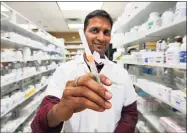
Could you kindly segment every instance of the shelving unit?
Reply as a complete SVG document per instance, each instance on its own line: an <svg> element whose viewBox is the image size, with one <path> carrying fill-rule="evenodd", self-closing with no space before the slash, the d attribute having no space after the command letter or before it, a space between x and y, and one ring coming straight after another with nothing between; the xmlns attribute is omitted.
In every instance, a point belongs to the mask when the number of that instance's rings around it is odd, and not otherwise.
<svg viewBox="0 0 188 133"><path fill-rule="evenodd" d="M174 6L175 6L175 3L173 2L164 2L160 1L162 2L137 2L137 8L135 8L134 13L130 14L127 14L127 18L121 17L119 20L120 23L116 22L118 23L118 26L114 29L113 30L114 33L118 33L119 31L123 31L124 33L127 32L133 27L137 25L139 25L145 22L148 18L150 13L153 12L159 12L161 13Z"/></svg>
<svg viewBox="0 0 188 133"><path fill-rule="evenodd" d="M74 45L76 46L69 45L71 46L65 46L65 49L84 49L84 47L79 45L79 46Z"/></svg>
<svg viewBox="0 0 188 133"><path fill-rule="evenodd" d="M16 108L20 105L22 104L29 99L35 95L42 90L46 88L44 87L47 87L47 84L41 87L41 88L36 90L35 88L36 91L33 93L32 93L26 97L24 98L26 99L22 99L19 101L18 102L16 105L15 103L13 107L12 105L12 108L8 110L7 109L7 113L6 111L2 116L1 114L1 118L2 118L7 114Z"/></svg>
<svg viewBox="0 0 188 133"><path fill-rule="evenodd" d="M4 62L21 62L34 61L41 61L54 60L64 60L61 58L42 58L40 59L39 57L38 59L34 59L22 60L1 60L2 64Z"/></svg>
<svg viewBox="0 0 188 133"><path fill-rule="evenodd" d="M17 48L29 47L33 49L42 50L46 52L57 53L58 54L62 54L56 51L54 51L46 50L45 47L37 46L39 47L31 45L30 45L26 43L19 43L10 39L3 37L1 37L1 46L4 46L14 48L16 47Z"/></svg>
<svg viewBox="0 0 188 133"><path fill-rule="evenodd" d="M12 120L8 122L7 123L7 124L3 126L3 128L1 128L1 132L13 132L17 131L15 130L19 128L18 127L22 124L33 114L40 104L40 102L38 103L39 102L35 103L35 106L30 110L26 111L25 107L26 109L28 105L27 106L22 108L21 110L24 110L19 113L23 115L22 116L21 118ZM11 122L12 126L13 125L11 128L10 127L8 131L4 128L6 127L9 127L10 123ZM42 101L42 97L41 100L39 101ZM13 123L15 124L12 124Z"/></svg>
<svg viewBox="0 0 188 133"><path fill-rule="evenodd" d="M186 109L182 104L182 107L178 106L178 104L172 103L170 98L172 94L169 94L169 98L165 97L159 96L157 89L165 88L167 86L170 91L170 87L173 90L178 88L185 89L178 86L175 79L179 76L185 80L186 76L182 76L182 73L186 73L187 69L187 63L181 63L174 65L175 64L159 63L145 63L142 59L148 58L143 55L146 52L141 53L139 58L139 55L135 55L127 56L123 56L120 58L122 54L128 55L129 54L127 49L134 48L138 50L146 49L148 45L153 45L152 49L149 47L148 49L155 50L155 41L157 41L169 38L175 38L175 36L182 36L186 35L186 30L187 18L185 17L179 20L175 20L167 25L163 25L158 28L153 27L150 29L144 29L147 31L143 32L134 30L130 30L135 26L139 27L141 25L147 23L150 13L155 12L162 14L170 8L174 11L176 7L176 2L142 2L144 3L138 2L132 2L133 3L128 6L126 11L126 7L121 17L116 21L112 30L112 38L111 43L113 44L113 48L117 48L116 57L119 53L119 60L116 60L118 64L119 64L130 70L130 73L134 72L130 75L134 74L136 79L133 78L134 82L133 83L136 87L137 91L140 89L151 97L152 97L163 103L159 106L165 106L165 110L160 108L157 112L147 113L143 113L138 107L138 110L142 115L145 119L156 131L161 133L166 132L160 125L160 117L172 116L179 114L179 113L184 116L188 113ZM154 75L144 73L149 73L151 69L156 72L151 73ZM123 54L117 51L121 51L124 49L125 50ZM132 12L128 13L128 9L132 9ZM175 109L179 111L177 114L175 113ZM161 74L161 80L159 78ZM139 80L143 78L145 80Z"/></svg>
<svg viewBox="0 0 188 133"><path fill-rule="evenodd" d="M141 63L143 64L135 62L130 62L124 61L125 64L130 64L144 66L148 66L161 67L168 68L181 69L186 70L187 68L186 69L186 64L179 64L175 65L171 64L157 63Z"/></svg>
<svg viewBox="0 0 188 133"><path fill-rule="evenodd" d="M2 87L6 86L7 85L11 84L15 82L17 82L24 79L34 76L40 74L50 71L55 69L57 68L51 68L51 69L40 72L33 73L32 75L29 75L21 77L13 81L4 83L5 84L1 84L1 91L3 91Z"/></svg>
<svg viewBox="0 0 188 133"><path fill-rule="evenodd" d="M76 55L76 53L68 53L70 54L65 54L68 55Z"/></svg>
<svg viewBox="0 0 188 133"><path fill-rule="evenodd" d="M151 93L148 91L146 90L150 89L148 88L152 86L148 86L147 83L153 83L150 81L146 81L142 82L144 81L140 82L141 81L137 82L133 82L134 86L135 85L147 93L153 97L154 97L159 100L163 102L176 109L185 114L186 114L186 108L184 109L181 108L172 104L170 101L167 101L156 95ZM146 86L143 86L144 83Z"/></svg>
<svg viewBox="0 0 188 133"><path fill-rule="evenodd" d="M23 28L17 24L7 20L8 21L2 21L1 24L1 30L12 32L13 31L17 33L19 33L19 34L32 39L43 43L46 44L53 44L57 46L60 46L57 44L52 42L45 38L40 36L33 32ZM48 33L46 32L45 32L46 34Z"/></svg>
<svg viewBox="0 0 188 133"><path fill-rule="evenodd" d="M162 109L164 110L160 110L159 112L148 113L150 114L146 113L142 113L140 109L138 107L138 110L147 121L155 128L157 132L164 133L165 132L163 128L161 127L160 122L160 117L167 116L173 116L174 114L169 112L169 111Z"/></svg>
<svg viewBox="0 0 188 133"><path fill-rule="evenodd" d="M2 80L6 82L1 82L1 101L5 98L11 99L7 106L2 110L1 119L1 123L4 123L1 127L1 132L14 132L35 112L39 105L45 94L43 91L47 86L47 82L44 83L45 80L51 76L53 72L60 64L64 59L64 41L56 38L52 36L41 28L36 27L37 30L32 30L30 25L35 25L31 21L24 17L13 9L6 5L5 3L1 2L3 6L10 10L9 13L1 11L1 44L2 52L6 52L6 50L11 49L15 50L11 53L16 55L17 50L19 50L19 57L12 56L8 55L3 57L1 61L1 65L3 69L1 69L3 78L8 78L5 76L13 76L7 80ZM31 55L27 57L24 56L24 52L23 50L27 47L31 51ZM19 91L22 96L16 103L16 95ZM29 26L27 28L22 27L21 20ZM38 54L44 55L36 58L37 52L41 52ZM15 70L20 74L11 75ZM37 85L40 88L34 88L30 89L30 87ZM2 70L6 67L6 71ZM36 72L32 69L35 68ZM8 36L10 32L10 37ZM17 35L19 38L18 40Z"/></svg>
<svg viewBox="0 0 188 133"><path fill-rule="evenodd" d="M7 14L6 16L6 14L1 12L1 20L5 20L9 18Z"/></svg>
<svg viewBox="0 0 188 133"><path fill-rule="evenodd" d="M168 38L170 36L175 36L177 32L178 33L180 34L178 35L182 35L182 36L186 34L186 30L185 32L186 26L186 18L178 21L175 21L170 24L166 26L161 26L160 28L156 29L152 29L148 31L148 32L144 34L145 33L135 33L135 35L133 37L126 37L124 38L125 42L123 44L128 47L129 46L130 46L140 43L144 43L148 41L157 40L163 39L164 38ZM132 39L130 40L129 38L130 38Z"/></svg>

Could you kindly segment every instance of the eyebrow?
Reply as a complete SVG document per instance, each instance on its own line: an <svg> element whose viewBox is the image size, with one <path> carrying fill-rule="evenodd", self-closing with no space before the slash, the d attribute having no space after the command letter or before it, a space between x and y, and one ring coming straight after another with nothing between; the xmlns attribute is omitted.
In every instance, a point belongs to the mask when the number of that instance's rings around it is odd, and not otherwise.
<svg viewBox="0 0 188 133"><path fill-rule="evenodd" d="M111 32L111 29L105 29L105 31Z"/></svg>
<svg viewBox="0 0 188 133"><path fill-rule="evenodd" d="M94 28L98 29L100 27L97 27L93 26L95 27L90 27L89 30L94 29ZM104 31L112 32L111 31L111 29L104 29Z"/></svg>

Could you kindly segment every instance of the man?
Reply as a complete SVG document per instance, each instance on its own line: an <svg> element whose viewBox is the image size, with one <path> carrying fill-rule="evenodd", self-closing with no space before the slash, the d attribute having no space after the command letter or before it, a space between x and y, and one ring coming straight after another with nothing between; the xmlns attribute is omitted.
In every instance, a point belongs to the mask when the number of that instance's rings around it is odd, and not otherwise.
<svg viewBox="0 0 188 133"><path fill-rule="evenodd" d="M111 31L113 23L111 18L109 14L102 10L95 10L86 16L84 24L84 30L86 38L88 42L89 47L92 52L96 51L101 55L99 56L105 60L100 65L96 63L97 68L100 76L101 84L97 83L94 79L93 75L91 74L85 54L78 58L72 61L64 63L57 69L52 78L48 86L47 90L49 95L44 98L36 115L31 125L33 133L60 133L63 127L63 132L116 132L133 133L137 122L138 116L136 105L136 95L131 81L126 70L114 63L108 60L106 56L104 55L110 43L111 35Z"/></svg>

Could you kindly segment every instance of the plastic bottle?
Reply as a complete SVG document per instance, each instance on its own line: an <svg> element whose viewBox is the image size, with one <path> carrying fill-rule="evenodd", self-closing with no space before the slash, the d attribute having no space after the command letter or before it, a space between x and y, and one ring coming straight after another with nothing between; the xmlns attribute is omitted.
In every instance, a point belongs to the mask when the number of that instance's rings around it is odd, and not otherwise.
<svg viewBox="0 0 188 133"><path fill-rule="evenodd" d="M180 47L180 43L176 42L172 43L171 44L170 42L169 47L165 53L166 57L166 63L169 64L178 64L179 62L179 57Z"/></svg>
<svg viewBox="0 0 188 133"><path fill-rule="evenodd" d="M162 16L162 23L163 27L164 25L168 25L168 24L172 23L174 15L173 11L170 9L166 11L165 11Z"/></svg>
<svg viewBox="0 0 188 133"><path fill-rule="evenodd" d="M187 63L187 56L186 43L186 36L184 36L183 40L183 44L181 44L180 49L180 63Z"/></svg>
<svg viewBox="0 0 188 133"><path fill-rule="evenodd" d="M150 13L150 16L148 20L148 27L149 29L153 28L157 28L160 27L161 23L160 14L157 12L154 12Z"/></svg>
<svg viewBox="0 0 188 133"><path fill-rule="evenodd" d="M181 19L186 17L186 2L177 2L176 7L175 13L174 20L177 21Z"/></svg>

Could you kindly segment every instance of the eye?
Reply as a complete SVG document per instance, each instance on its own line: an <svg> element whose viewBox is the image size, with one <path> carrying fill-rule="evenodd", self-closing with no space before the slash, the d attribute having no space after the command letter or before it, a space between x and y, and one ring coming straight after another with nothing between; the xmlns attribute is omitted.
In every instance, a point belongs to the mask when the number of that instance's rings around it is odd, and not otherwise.
<svg viewBox="0 0 188 133"><path fill-rule="evenodd" d="M89 31L92 33L97 33L98 32L97 28L94 28Z"/></svg>
<svg viewBox="0 0 188 133"><path fill-rule="evenodd" d="M110 30L105 30L104 33L104 35L109 36L111 36L111 34Z"/></svg>

